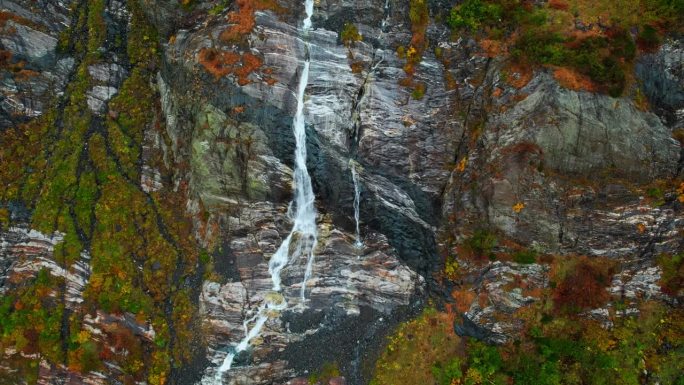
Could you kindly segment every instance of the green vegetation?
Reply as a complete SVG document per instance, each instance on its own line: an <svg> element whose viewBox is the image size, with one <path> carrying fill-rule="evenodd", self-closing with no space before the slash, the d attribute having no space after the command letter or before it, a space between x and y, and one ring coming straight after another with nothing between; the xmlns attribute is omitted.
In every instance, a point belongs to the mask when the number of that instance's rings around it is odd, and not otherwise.
<svg viewBox="0 0 684 385"><path fill-rule="evenodd" d="M361 41L362 37L357 28L354 24L350 23L345 23L342 30L339 34L339 37L345 46L349 47L353 45L353 43Z"/></svg>
<svg viewBox="0 0 684 385"><path fill-rule="evenodd" d="M518 317L526 324L519 338L501 346L490 346L473 339L463 340L444 336L455 318L448 307L446 314L428 309L420 318L402 324L388 340L387 348L376 365L372 385L434 384L447 385L565 385L588 384L613 385L637 385L645 383L684 384L684 311L659 302L645 301L638 304L638 316L633 316L611 312L612 328L606 329L600 322L578 315L577 311L604 305L608 298L605 288L612 266L608 260L589 260L585 258L557 258L551 264L553 287L545 290L538 304L519 310ZM680 271L682 258L663 257L661 263L664 267L663 283L669 282L675 271ZM625 307L615 303L616 312ZM681 282L672 282L676 287L681 288ZM568 300L576 304L568 307ZM570 289L571 285L576 285L578 289Z"/></svg>
<svg viewBox="0 0 684 385"><path fill-rule="evenodd" d="M619 1L553 0L541 5L535 5L531 2L510 0L466 0L453 7L447 17L447 24L456 32L469 31L484 39L495 40L508 47L511 58L521 66L550 66L570 69L576 73L575 77L587 77L591 83L585 81L573 82L575 87L604 91L613 96L620 96L628 83L632 64L637 51L637 44L644 51L654 50L661 43L663 31L681 29L684 4L681 0L659 0ZM590 25L583 30L575 29L575 20L580 20ZM639 31L635 42L629 31L634 28Z"/></svg>
<svg viewBox="0 0 684 385"><path fill-rule="evenodd" d="M515 252L513 255L513 261L517 263L526 264L530 264L535 263L537 258L538 254L535 250L531 249L525 249Z"/></svg>
<svg viewBox="0 0 684 385"><path fill-rule="evenodd" d="M466 0L452 9L446 21L452 29L467 28L474 31L483 25L492 25L499 22L502 16L504 10L501 4L479 0Z"/></svg>
<svg viewBox="0 0 684 385"><path fill-rule="evenodd" d="M126 2L133 17L126 41L118 41L127 52L131 67L129 76L109 104L109 115L103 118L93 115L86 106L86 92L97 83L88 75L88 66L100 63L107 26L104 16L104 1L98 0L80 5L74 12L77 23L60 44L78 57L76 72L63 97L41 118L3 132L3 145L0 151L0 182L7 187L0 194L1 208L9 201L21 201L33 210L31 226L46 234L60 231L65 239L55 247L54 259L62 268L69 269L86 251L90 256L91 274L83 295L85 300L80 308L65 313L65 287L63 279L54 277L46 268L26 279L0 299L0 350L14 349L18 352L12 365L30 385L36 382L39 358L51 364L65 364L71 371L84 372L107 369L103 361L109 361L122 368L119 380L123 383L145 382L156 385L166 383L174 365L189 361L191 348L198 332L193 320L196 309L188 290L177 288L176 283L195 273L198 263L198 250L193 240L190 220L183 220L184 186L176 192L162 190L147 194L139 187L143 136L144 130L161 130L156 123L161 121L156 92L152 85L157 72L159 57L157 34L145 18L137 1ZM142 324L150 323L157 335L153 344L135 336L126 322L107 324L103 335L93 336L83 324L85 316L96 311L115 314L128 313ZM160 160L150 159L162 172L169 173ZM84 36L76 31L88 31Z"/></svg>
<svg viewBox="0 0 684 385"><path fill-rule="evenodd" d="M662 275L660 283L663 291L669 295L680 299L684 298L684 253L673 255L661 255L657 261L662 270Z"/></svg>
<svg viewBox="0 0 684 385"><path fill-rule="evenodd" d="M474 234L463 241L462 248L464 252L463 256L476 259L484 259L495 260L496 256L494 250L498 243L496 235L492 232L486 229L476 229Z"/></svg>
<svg viewBox="0 0 684 385"><path fill-rule="evenodd" d="M341 376L339 368L337 363L325 363L322 368L316 373L310 375L308 380L309 384L313 385L318 384L328 384L330 379Z"/></svg>
<svg viewBox="0 0 684 385"><path fill-rule="evenodd" d="M434 309L428 307L418 318L400 325L394 333L389 337L386 349L376 364L374 376L371 385L432 384L434 380L433 370L438 371L438 375L444 372L448 373L452 370L448 368L432 369L437 362L449 362L451 357L460 356L462 347L460 343L461 339L455 335L452 324L454 319L446 313L441 313Z"/></svg>

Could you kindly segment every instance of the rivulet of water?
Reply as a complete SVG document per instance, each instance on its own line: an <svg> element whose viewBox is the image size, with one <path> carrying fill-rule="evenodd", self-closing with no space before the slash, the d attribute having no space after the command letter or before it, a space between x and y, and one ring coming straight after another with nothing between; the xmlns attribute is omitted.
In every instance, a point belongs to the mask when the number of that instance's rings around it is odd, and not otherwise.
<svg viewBox="0 0 684 385"><path fill-rule="evenodd" d="M283 296L277 293L281 290L281 272L291 259L302 256L306 257L306 265L304 277L301 287L301 299L305 299L306 282L311 276L317 237L315 198L312 187L312 182L306 166L307 151L304 112L304 98L309 76L310 58L309 51L310 45L306 40L306 36L312 25L311 21L314 5L314 0L305 0L306 17L303 22L302 28L305 39L305 49L306 55L303 67L300 74L296 96L297 103L295 115L293 121L293 130L295 138L294 193L294 198L290 208L294 205L293 226L291 231L271 258L269 262L269 272L272 279L274 293L269 293L264 300L264 304L258 308L254 316L244 321L245 336L226 356L217 371L214 383L221 384L224 373L230 370L235 356L248 348L251 340L258 336L269 317L287 308L287 301Z"/></svg>

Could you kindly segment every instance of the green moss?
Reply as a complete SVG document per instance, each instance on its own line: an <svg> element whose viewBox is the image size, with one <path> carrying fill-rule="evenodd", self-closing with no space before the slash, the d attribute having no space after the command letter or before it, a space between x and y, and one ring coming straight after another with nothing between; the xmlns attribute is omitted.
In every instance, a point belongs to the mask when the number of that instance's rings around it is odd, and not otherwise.
<svg viewBox="0 0 684 385"><path fill-rule="evenodd" d="M310 375L308 380L310 385L319 384L328 384L329 380L333 378L338 377L341 375L338 365L334 362L328 362L323 365L319 370L319 371Z"/></svg>
<svg viewBox="0 0 684 385"><path fill-rule="evenodd" d="M466 28L475 30L484 25L494 24L500 20L503 14L504 9L501 5L494 2L490 2L481 0L466 0L452 9L447 19L448 25L454 29Z"/></svg>
<svg viewBox="0 0 684 385"><path fill-rule="evenodd" d="M88 53L92 54L97 53L99 48L103 46L107 33L107 26L104 20L105 4L105 0L92 0L88 2L88 12L87 21L89 38L88 39Z"/></svg>
<svg viewBox="0 0 684 385"><path fill-rule="evenodd" d="M517 263L526 264L530 264L535 263L538 254L535 250L529 249L518 251L513 254L513 261Z"/></svg>
<svg viewBox="0 0 684 385"><path fill-rule="evenodd" d="M491 260L495 259L494 249L498 243L496 235L488 229L477 229L472 236L465 239L463 243L463 246L476 257L481 258L487 258Z"/></svg>

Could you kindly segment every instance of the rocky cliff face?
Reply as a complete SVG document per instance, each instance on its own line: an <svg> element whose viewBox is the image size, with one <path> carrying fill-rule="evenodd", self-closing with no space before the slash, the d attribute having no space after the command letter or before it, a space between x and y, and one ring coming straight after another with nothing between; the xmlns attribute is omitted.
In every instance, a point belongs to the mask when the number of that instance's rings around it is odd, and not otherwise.
<svg viewBox="0 0 684 385"><path fill-rule="evenodd" d="M622 263L610 289L628 299L647 296L675 304L677 300L660 292L655 256L684 250L682 201L673 193L647 194L654 180L673 181L681 174L682 146L671 135L682 126L681 41L672 41L638 63L636 71L654 110L642 111L630 99L562 88L547 71L508 74L505 61L487 56L474 41L462 37L454 42L445 26L430 22L426 32L439 55L426 49L413 76L425 89L421 96L400 83L407 62L395 52L411 40L410 1L362 2L316 1L311 32L302 34L303 3L285 0L253 10L249 4L200 3L187 7L152 0L143 4L147 19L159 33L161 63L147 82L154 90L156 118L145 127L132 180L151 202L161 193L177 194L180 208L190 216L197 247L208 250L211 274L173 273L173 288L188 286L202 337L188 340L200 352L167 379L173 383L216 383L217 369L251 326L260 306L277 294L287 299L287 310L270 315L262 331L222 377L223 384L279 384L317 371L327 362L336 361L350 385L369 382L369 368L388 329L420 308L428 297L451 301L442 294L453 287L440 273L446 260L468 253L456 247L484 227L502 239L491 248L524 247L539 253L608 257ZM4 129L41 117L63 92L83 59L59 42L61 31L78 22L61 2L47 2L39 8L30 2L4 1L2 13L14 15L2 23L0 42L14 68L2 67L0 128ZM543 264L522 265L511 261L462 262L464 281L477 296L463 302L463 321L456 331L496 343L503 343L520 331L516 311L537 301L533 289L549 287L549 269ZM300 299L306 260L293 259L282 272L283 290L274 294L267 263L290 230L294 141L292 126L299 73L308 53L311 65L304 106L308 153L307 165L317 198L319 238L305 302ZM32 228L30 209L13 201L8 210L13 227L3 230L0 248L0 294L14 289L44 269L65 282L64 306L79 307L93 267L87 247L73 264L58 263L53 251L65 234L44 235ZM91 81L82 106L100 120L119 119L120 111L109 106L137 65L113 43L100 49L101 59L86 67ZM150 322L128 311L96 310L84 319L90 334L106 341L110 325L122 325L147 346L160 343ZM100 384L123 378L129 369L106 365L82 376L75 367L40 358L39 383ZM131 33L131 11L121 2L107 1L108 43ZM355 246L352 163L358 164L362 246ZM345 43L339 33L348 22L357 26L361 38ZM12 373L17 351L7 348L0 372ZM226 38L242 21L250 25L239 36ZM590 313L599 318L611 305ZM126 377L130 382L145 383L143 378ZM522 85L510 79L529 77Z"/></svg>

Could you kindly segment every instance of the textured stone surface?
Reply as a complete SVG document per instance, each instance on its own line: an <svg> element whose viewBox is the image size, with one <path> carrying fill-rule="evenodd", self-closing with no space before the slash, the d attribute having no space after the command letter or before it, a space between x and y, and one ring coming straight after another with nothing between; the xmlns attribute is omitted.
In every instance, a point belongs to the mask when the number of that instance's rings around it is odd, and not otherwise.
<svg viewBox="0 0 684 385"><path fill-rule="evenodd" d="M657 203L643 195L640 184L676 175L682 146L671 138L672 129L681 128L681 41L668 42L659 52L643 57L636 69L655 113L638 110L630 99L562 89L544 69L533 74L530 82L520 89L509 85L500 74L504 63L481 55L473 39L453 39L444 27L430 24L427 37L444 52L439 59L428 49L417 67L416 80L426 84L426 94L417 101L398 81L405 75L396 47L410 43L408 1L380 2L316 1L313 30L305 37L299 31L303 11L300 2L280 1L287 13L256 12L256 26L244 44L224 44L217 36L229 26L224 14L208 17L212 2L202 2L189 11L168 2L152 2L146 11L163 39L163 65L156 79L167 137L146 132L140 174L141 189L149 194L167 186L190 191L185 207L193 217L202 246L212 251L214 274L205 278L198 300L208 345L206 361L191 368L197 378L211 379L228 351L244 336L244 323L273 291L267 262L291 228L291 216L294 94L305 53L303 39L310 41L311 72L304 105L307 126L308 164L316 193L320 238L304 304L300 296L305 260L293 260L282 272L286 310L272 315L251 348L238 356L225 384L297 383L327 362L337 360L349 384L363 384L369 380L362 370L387 331L431 295L443 300L434 276L443 263L438 253L448 253L477 228L486 227L504 239L551 254L601 256L626 263L612 279L611 294L624 297L629 307L637 297L673 302L660 292L654 256L684 250L682 205L670 194ZM76 60L55 50L59 33L70 22L64 3L46 1L42 10L28 1L3 2L2 6L38 25L8 23L17 33L0 35L0 44L39 74L25 81L3 70L0 79L0 128L43 114L50 97L60 94ZM506 262L488 262L480 266L465 266L475 299L466 305L459 331L497 344L512 339L522 326L515 312L538 301L533 291L548 287L548 267L540 264L522 265ZM67 280L69 306L78 306L89 269L87 254L66 270L51 260L52 248L58 240L25 228L3 231L0 243L0 291L42 267ZM240 53L249 52L263 59L262 69L247 76L249 83L240 87L234 75L216 79L197 62L200 49L209 47ZM88 107L101 115L128 73L120 55L104 51L105 63L87 68L96 85L88 91ZM139 337L152 342L155 331L132 316L95 313L87 320L94 333L112 322L125 322ZM93 372L86 378L47 365L41 368L42 384L59 375L75 384L102 384L110 381L106 372ZM352 161L357 162L360 184L362 249L354 245ZM349 48L340 43L338 33L346 22L354 22L364 38ZM171 180L164 180L148 153L162 150L165 165L177 171ZM108 16L125 26L128 15L119 1L108 2ZM614 310L613 304L586 314L603 321ZM361 63L361 71L352 71L351 62Z"/></svg>

